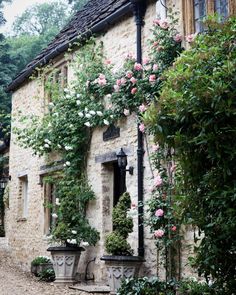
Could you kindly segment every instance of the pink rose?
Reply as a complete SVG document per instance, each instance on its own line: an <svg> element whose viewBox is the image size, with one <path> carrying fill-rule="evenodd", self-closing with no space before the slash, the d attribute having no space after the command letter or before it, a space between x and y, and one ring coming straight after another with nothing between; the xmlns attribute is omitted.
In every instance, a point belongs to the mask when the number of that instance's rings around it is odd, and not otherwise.
<svg viewBox="0 0 236 295"><path fill-rule="evenodd" d="M127 81L123 76L121 79L121 85L125 85Z"/></svg>
<svg viewBox="0 0 236 295"><path fill-rule="evenodd" d="M144 66L145 65L149 63L149 59L148 58L144 58L143 61Z"/></svg>
<svg viewBox="0 0 236 295"><path fill-rule="evenodd" d="M154 144L156 145L152 145L152 151L155 152L159 149L159 144Z"/></svg>
<svg viewBox="0 0 236 295"><path fill-rule="evenodd" d="M130 115L130 111L128 109L124 109L123 113L124 113L125 116L129 116Z"/></svg>
<svg viewBox="0 0 236 295"><path fill-rule="evenodd" d="M157 71L159 67L157 66L159 65L155 64L153 66L153 71Z"/></svg>
<svg viewBox="0 0 236 295"><path fill-rule="evenodd" d="M163 182L163 181L160 175L159 175L155 177L154 180L154 185L157 187L161 186Z"/></svg>
<svg viewBox="0 0 236 295"><path fill-rule="evenodd" d="M130 71L129 70L126 74L126 77L129 79L131 79L133 75L134 74Z"/></svg>
<svg viewBox="0 0 236 295"><path fill-rule="evenodd" d="M154 47L158 46L159 42L160 41L154 41L153 43L153 47Z"/></svg>
<svg viewBox="0 0 236 295"><path fill-rule="evenodd" d="M139 106L139 111L143 113L144 112L147 110L147 107L143 104Z"/></svg>
<svg viewBox="0 0 236 295"><path fill-rule="evenodd" d="M151 82L151 83L156 81L156 76L157 75L153 74L149 76L149 82Z"/></svg>
<svg viewBox="0 0 236 295"><path fill-rule="evenodd" d="M186 37L186 41L189 43L193 42L196 36L196 34L191 34L187 36Z"/></svg>
<svg viewBox="0 0 236 295"><path fill-rule="evenodd" d="M137 78L136 80L133 76L130 80L132 83L133 84L135 84L137 82Z"/></svg>
<svg viewBox="0 0 236 295"><path fill-rule="evenodd" d="M173 231L173 232L177 230L177 227L176 226L172 226L171 231Z"/></svg>
<svg viewBox="0 0 236 295"><path fill-rule="evenodd" d="M134 59L134 54L130 52L130 53L127 54L125 58L126 59L134 60L135 58Z"/></svg>
<svg viewBox="0 0 236 295"><path fill-rule="evenodd" d="M178 42L178 43L182 41L182 35L180 34L176 34L173 39L174 39L174 41Z"/></svg>
<svg viewBox="0 0 236 295"><path fill-rule="evenodd" d="M107 82L106 79L98 79L98 83L101 87L102 86L106 85Z"/></svg>
<svg viewBox="0 0 236 295"><path fill-rule="evenodd" d="M116 85L119 86L121 86L121 79L117 79L116 81Z"/></svg>
<svg viewBox="0 0 236 295"><path fill-rule="evenodd" d="M154 236L157 238L162 238L164 234L164 231L160 229L159 229L155 231L154 232Z"/></svg>
<svg viewBox="0 0 236 295"><path fill-rule="evenodd" d="M160 19L156 19L152 22L156 25L160 25L160 21L162 21Z"/></svg>
<svg viewBox="0 0 236 295"><path fill-rule="evenodd" d="M133 95L137 92L137 88L132 88L131 90L131 94L133 94Z"/></svg>
<svg viewBox="0 0 236 295"><path fill-rule="evenodd" d="M169 22L166 20L161 20L159 23L160 27L164 29L168 29L169 25Z"/></svg>
<svg viewBox="0 0 236 295"><path fill-rule="evenodd" d="M139 71L143 70L142 69L142 65L139 63L135 63L134 66L134 70Z"/></svg>
<svg viewBox="0 0 236 295"><path fill-rule="evenodd" d="M114 85L113 88L114 86L114 91L117 92L119 92L120 88L118 85Z"/></svg>
<svg viewBox="0 0 236 295"><path fill-rule="evenodd" d="M109 65L110 63L111 65L111 60L107 60L109 59L105 60L105 64Z"/></svg>
<svg viewBox="0 0 236 295"><path fill-rule="evenodd" d="M156 209L155 216L158 217L162 217L164 215L164 211L162 209L158 209L157 211Z"/></svg>
<svg viewBox="0 0 236 295"><path fill-rule="evenodd" d="M142 122L139 126L139 129L143 134L145 130L145 126Z"/></svg>
<svg viewBox="0 0 236 295"><path fill-rule="evenodd" d="M158 53L159 52L165 48L162 46L158 46L157 49Z"/></svg>
<svg viewBox="0 0 236 295"><path fill-rule="evenodd" d="M104 74L100 74L99 77L99 79L104 80L106 78Z"/></svg>

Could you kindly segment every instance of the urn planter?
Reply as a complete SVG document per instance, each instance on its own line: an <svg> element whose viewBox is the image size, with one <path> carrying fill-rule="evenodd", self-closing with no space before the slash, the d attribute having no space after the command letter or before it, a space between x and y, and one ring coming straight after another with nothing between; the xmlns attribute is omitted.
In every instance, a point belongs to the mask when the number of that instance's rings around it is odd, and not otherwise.
<svg viewBox="0 0 236 295"><path fill-rule="evenodd" d="M51 252L53 262L53 266L55 274L55 279L54 283L57 284L65 285L70 284L75 284L76 282L75 278L78 265L81 253L81 252L85 250L85 249L81 247L71 246L69 247L50 247L46 250Z"/></svg>
<svg viewBox="0 0 236 295"><path fill-rule="evenodd" d="M100 259L106 262L105 263L107 268L108 281L110 288L110 294L116 294L117 290L120 288L122 280L131 278L136 277L138 276L141 265L144 260L142 257L136 256L111 256L107 255L109 256L104 256Z"/></svg>

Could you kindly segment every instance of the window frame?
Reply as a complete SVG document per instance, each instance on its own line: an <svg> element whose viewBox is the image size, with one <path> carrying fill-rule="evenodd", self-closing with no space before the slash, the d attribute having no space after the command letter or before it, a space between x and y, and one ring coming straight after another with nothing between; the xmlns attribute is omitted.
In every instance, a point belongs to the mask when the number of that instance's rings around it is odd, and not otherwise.
<svg viewBox="0 0 236 295"><path fill-rule="evenodd" d="M182 0L183 16L184 36L189 35L195 33L195 25L194 20L195 22L194 13L194 0ZM206 0L206 15L213 14L215 11L215 0ZM230 16L236 14L236 1L234 0L228 0L229 17Z"/></svg>

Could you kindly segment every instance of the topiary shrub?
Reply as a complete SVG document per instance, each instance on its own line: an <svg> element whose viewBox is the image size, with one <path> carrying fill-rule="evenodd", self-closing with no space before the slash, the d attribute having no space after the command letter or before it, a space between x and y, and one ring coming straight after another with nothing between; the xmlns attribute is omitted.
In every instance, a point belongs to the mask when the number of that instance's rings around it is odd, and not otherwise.
<svg viewBox="0 0 236 295"><path fill-rule="evenodd" d="M106 250L109 254L116 255L132 255L133 251L129 243L127 242L128 234L132 232L133 228L133 221L131 217L127 217L127 213L131 205L131 201L129 193L126 192L121 196L119 201L113 210L112 214L113 228L114 229L112 233L108 234L105 240L105 246Z"/></svg>

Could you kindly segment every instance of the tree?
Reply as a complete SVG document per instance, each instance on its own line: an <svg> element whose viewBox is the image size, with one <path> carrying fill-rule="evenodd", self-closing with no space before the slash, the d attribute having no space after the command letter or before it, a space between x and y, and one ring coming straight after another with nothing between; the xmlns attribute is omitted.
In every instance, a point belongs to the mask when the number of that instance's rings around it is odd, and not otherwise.
<svg viewBox="0 0 236 295"><path fill-rule="evenodd" d="M55 32L60 30L64 26L68 20L70 13L70 9L68 9L68 5L65 4L61 1L55 1L48 3L36 4L25 10L21 16L17 17L13 25L13 31L15 36L29 35L34 36L44 35L53 29L55 29Z"/></svg>
<svg viewBox="0 0 236 295"><path fill-rule="evenodd" d="M0 25L3 25L1 24L5 23L5 19L3 15L2 11L0 11ZM8 2L9 3L13 1L11 0L0 0L0 10L2 9L4 5L3 6L4 2Z"/></svg>
<svg viewBox="0 0 236 295"><path fill-rule="evenodd" d="M72 4L72 8L74 12L76 12L82 8L88 1L89 0L68 0L68 3L71 4Z"/></svg>

